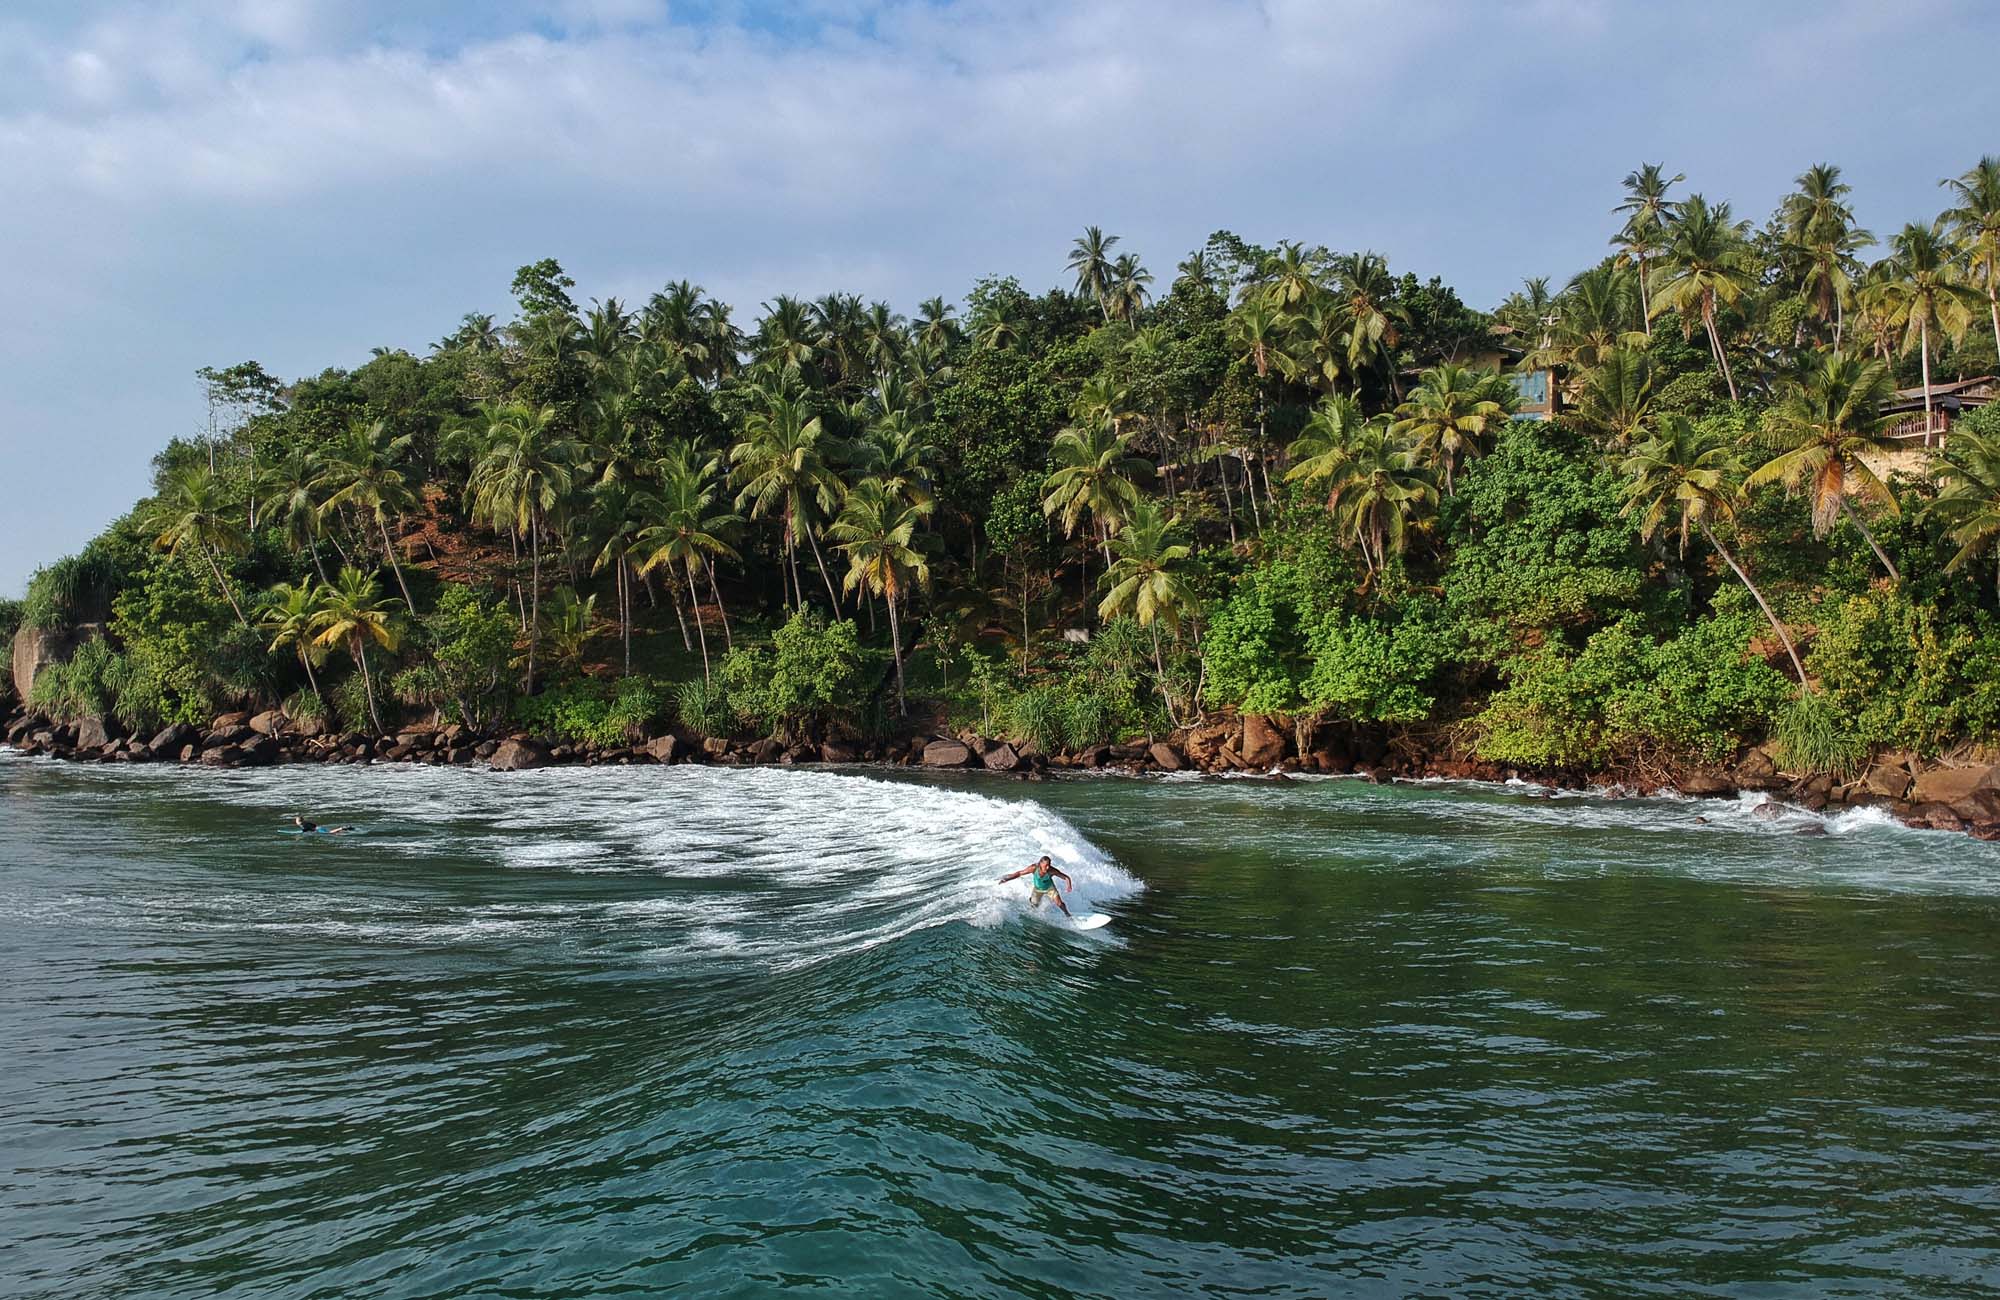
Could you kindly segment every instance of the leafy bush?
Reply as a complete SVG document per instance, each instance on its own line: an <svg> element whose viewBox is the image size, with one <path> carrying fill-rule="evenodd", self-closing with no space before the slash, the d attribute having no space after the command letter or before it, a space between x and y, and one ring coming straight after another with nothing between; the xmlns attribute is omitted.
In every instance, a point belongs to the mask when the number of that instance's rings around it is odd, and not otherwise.
<svg viewBox="0 0 2000 1300"><path fill-rule="evenodd" d="M770 649L734 648L723 659L719 673L728 700L743 721L776 734L794 736L815 725L853 715L865 684L857 627L850 619L829 623L815 611L795 613L774 635Z"/></svg>
<svg viewBox="0 0 2000 1300"><path fill-rule="evenodd" d="M132 669L132 712L151 715L147 726L171 722L206 723L227 703L241 700L274 686L278 669L262 636L241 626L224 600L192 569L186 558L160 555L134 577L114 598L111 631L124 647Z"/></svg>
<svg viewBox="0 0 2000 1300"><path fill-rule="evenodd" d="M527 729L559 740L607 747L625 744L637 739L664 711L664 699L657 685L647 677L631 677L609 685L586 679L569 680L540 694L520 700L514 709L517 720Z"/></svg>
<svg viewBox="0 0 2000 1300"><path fill-rule="evenodd" d="M285 716L295 723L317 722L322 723L329 721L329 709L326 702L308 688L296 691L283 700L280 707Z"/></svg>
<svg viewBox="0 0 2000 1300"><path fill-rule="evenodd" d="M1510 660L1503 668L1505 686L1491 697L1477 719L1480 752L1489 759L1541 767L1592 766L1644 754L1714 762L1730 756L1742 736L1760 733L1783 705L1789 688L1783 676L1748 651L1754 624L1748 617L1731 616L1700 621L1664 644L1641 632L1633 618L1599 631L1572 657L1552 648Z"/></svg>
<svg viewBox="0 0 2000 1300"><path fill-rule="evenodd" d="M1932 607L1915 604L1900 590L1873 591L1833 601L1821 611L1820 629L1807 658L1808 671L1821 683L1829 706L1843 721L1842 726L1863 744L1933 753L1965 734L1991 734L2000 716L2000 666L1993 660L1994 634L1981 638L1970 626L1946 624Z"/></svg>
<svg viewBox="0 0 2000 1300"><path fill-rule="evenodd" d="M406 703L436 709L444 719L482 730L490 729L508 715L513 679L510 667L518 628L513 616L499 601L487 601L465 586L454 584L443 587L435 611L424 620L422 631L430 646L429 660L397 675L394 694Z"/></svg>
<svg viewBox="0 0 2000 1300"><path fill-rule="evenodd" d="M340 680L327 694L332 721L344 731L370 733L376 730L368 708L367 687L358 668ZM392 732L399 720L394 704L397 698L387 674L378 670L373 675L373 687L384 727Z"/></svg>

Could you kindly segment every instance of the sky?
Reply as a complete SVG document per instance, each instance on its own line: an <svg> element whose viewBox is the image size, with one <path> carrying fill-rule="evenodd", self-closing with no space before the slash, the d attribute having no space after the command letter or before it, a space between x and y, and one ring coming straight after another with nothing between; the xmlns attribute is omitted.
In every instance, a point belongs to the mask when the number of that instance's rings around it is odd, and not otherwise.
<svg viewBox="0 0 2000 1300"><path fill-rule="evenodd" d="M1102 225L1161 277L1213 231L1384 252L1394 270L1444 276L1472 306L1489 307L1532 274L1561 280L1605 254L1621 177L1641 162L1664 162L1695 189L1760 222L1807 165L1842 165L1862 223L1882 233L1937 214L1941 179L2000 149L2000 83L1952 52L1995 49L2000 7L1980 0L1693 0L1668 6L1611 0L810 0L795 4L656 0L124 0L7 0L0 17L0 334L0 594L18 595L34 567L74 551L148 489L150 455L205 420L195 369L253 359L285 378L364 363L376 345L424 351L471 310L507 315L514 268L553 256L578 280L577 296L636 300L683 276L734 304L746 328L772 294L853 291L909 310L934 293L956 300L983 274L1015 274L1033 291L1064 282L1068 245L1086 224Z"/></svg>

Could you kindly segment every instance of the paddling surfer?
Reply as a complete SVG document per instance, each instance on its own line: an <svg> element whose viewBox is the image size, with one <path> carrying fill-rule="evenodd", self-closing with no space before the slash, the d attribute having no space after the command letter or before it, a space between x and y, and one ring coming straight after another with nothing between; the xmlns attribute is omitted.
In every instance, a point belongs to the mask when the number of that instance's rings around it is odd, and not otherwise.
<svg viewBox="0 0 2000 1300"><path fill-rule="evenodd" d="M1050 856L1044 855L1036 863L999 878L999 883L1005 883L1025 875L1031 876L1030 907L1039 907L1044 895L1052 899L1066 917L1072 916L1054 882L1060 878L1065 892L1073 887L1073 881L1067 874L1054 867Z"/></svg>
<svg viewBox="0 0 2000 1300"><path fill-rule="evenodd" d="M348 833L354 829L350 826L322 827L298 814L294 814L292 820L296 828L303 833L316 833L335 834Z"/></svg>

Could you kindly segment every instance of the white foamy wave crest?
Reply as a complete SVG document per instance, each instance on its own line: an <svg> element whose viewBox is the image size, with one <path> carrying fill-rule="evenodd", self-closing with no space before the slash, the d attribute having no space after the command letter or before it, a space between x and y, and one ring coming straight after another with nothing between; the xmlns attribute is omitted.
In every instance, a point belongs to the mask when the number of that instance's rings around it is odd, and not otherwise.
<svg viewBox="0 0 2000 1300"><path fill-rule="evenodd" d="M91 777L112 785L144 784L159 800L227 803L243 814L233 850L285 868L285 875L266 878L254 908L205 908L180 920L192 928L243 926L289 934L428 944L491 941L535 933L636 948L672 960L739 960L778 970L861 950L952 921L987 926L1024 910L1027 882L996 880L1047 853L1076 883L1068 905L1080 914L1143 888L1068 822L1035 801L852 774L776 768L734 770L697 767L560 768L513 774L394 765L365 767L293 767L218 773L146 768L94 769ZM400 905L373 904L367 917L352 916L337 902L340 876L351 871L378 872L386 862L410 896ZM563 906L530 913L505 901L512 871L575 881ZM278 835L282 818L295 811L358 831L338 837ZM466 862L503 870L468 880Z"/></svg>

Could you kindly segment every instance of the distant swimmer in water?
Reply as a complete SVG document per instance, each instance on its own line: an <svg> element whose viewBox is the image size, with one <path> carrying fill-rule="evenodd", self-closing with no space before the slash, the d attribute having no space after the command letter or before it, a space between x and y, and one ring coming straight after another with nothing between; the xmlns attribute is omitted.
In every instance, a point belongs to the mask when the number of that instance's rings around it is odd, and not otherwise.
<svg viewBox="0 0 2000 1300"><path fill-rule="evenodd" d="M321 827L301 815L295 814L291 819L298 830L304 833L313 833L336 834L349 833L355 829L350 826Z"/></svg>
<svg viewBox="0 0 2000 1300"><path fill-rule="evenodd" d="M1045 895L1054 901L1066 917L1071 915L1055 885L1056 878L1062 880L1064 892L1073 887L1073 881L1067 874L1053 867L1051 858L1045 854L1034 864L999 878L999 883L1004 883L1025 875L1031 875L1030 907L1038 907Z"/></svg>

